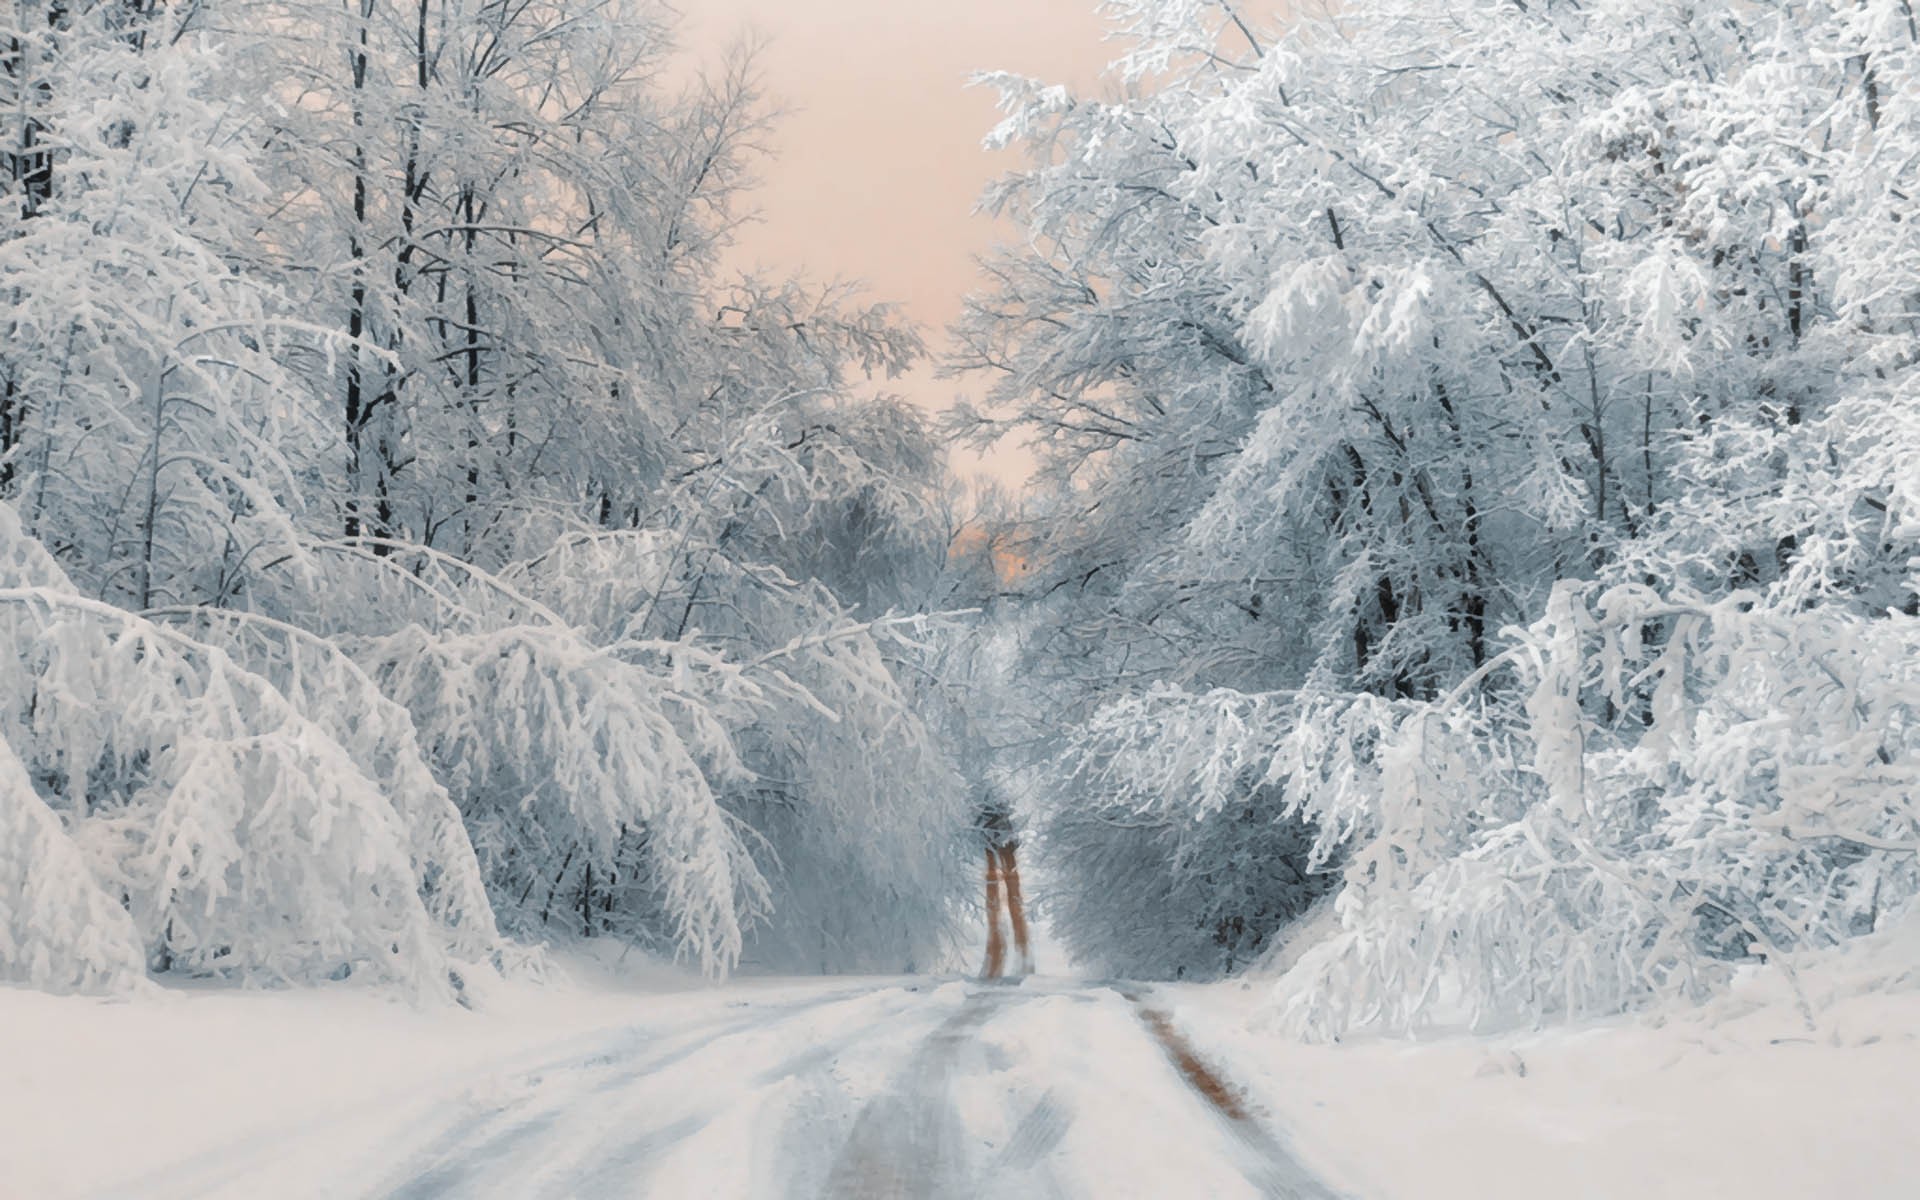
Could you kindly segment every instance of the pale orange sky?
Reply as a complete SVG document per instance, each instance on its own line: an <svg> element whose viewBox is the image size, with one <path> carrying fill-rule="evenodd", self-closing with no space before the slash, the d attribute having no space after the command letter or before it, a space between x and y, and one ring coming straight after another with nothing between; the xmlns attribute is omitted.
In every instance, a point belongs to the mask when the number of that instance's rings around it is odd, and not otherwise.
<svg viewBox="0 0 1920 1200"><path fill-rule="evenodd" d="M691 52L706 58L746 32L767 42L759 61L767 93L787 110L772 138L773 158L759 165L763 184L750 200L762 219L740 232L739 264L864 282L872 298L897 301L937 352L975 277L973 258L1008 233L972 211L983 186L1017 160L1011 154L989 155L979 144L997 116L992 92L963 86L973 71L1002 68L1090 90L1113 52L1091 0L686 0L683 39ZM948 406L956 394L982 391L978 381L932 379L931 367L884 385L932 408ZM1017 484L1032 465L1026 453L1008 446L977 462L969 456L957 464Z"/></svg>

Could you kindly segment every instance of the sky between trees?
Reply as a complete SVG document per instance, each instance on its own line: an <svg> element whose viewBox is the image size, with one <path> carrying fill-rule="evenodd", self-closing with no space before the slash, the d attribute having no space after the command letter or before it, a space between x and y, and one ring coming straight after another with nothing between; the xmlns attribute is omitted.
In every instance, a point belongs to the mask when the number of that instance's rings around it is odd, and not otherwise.
<svg viewBox="0 0 1920 1200"><path fill-rule="evenodd" d="M1091 0L983 0L955 5L895 0L711 0L687 8L688 63L710 61L714 51L745 36L760 39L764 88L788 111L769 137L770 156L757 166L763 184L753 199L762 219L742 232L734 256L743 265L862 280L872 296L898 303L939 349L967 291L978 285L972 258L1013 231L972 211L981 190L996 174L1019 165L1017 155L982 150L981 141L996 120L993 92L964 86L971 73L987 68L1011 70L1089 90L1115 51ZM979 383L938 379L927 362L893 385L921 405L944 409L957 391L979 392ZM1024 481L1034 461L1019 447L1005 444L977 458L978 470L1009 485Z"/></svg>

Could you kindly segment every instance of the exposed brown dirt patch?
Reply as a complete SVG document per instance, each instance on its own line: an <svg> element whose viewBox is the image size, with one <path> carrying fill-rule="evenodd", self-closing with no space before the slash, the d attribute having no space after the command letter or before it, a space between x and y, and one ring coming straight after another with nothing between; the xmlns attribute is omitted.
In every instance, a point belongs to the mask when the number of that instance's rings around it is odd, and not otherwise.
<svg viewBox="0 0 1920 1200"><path fill-rule="evenodd" d="M1150 1007L1137 995L1127 995L1141 1021L1153 1035L1190 1087L1204 1098L1218 1111L1233 1121L1246 1122L1252 1118L1242 1094L1223 1079L1202 1059L1164 1011Z"/></svg>

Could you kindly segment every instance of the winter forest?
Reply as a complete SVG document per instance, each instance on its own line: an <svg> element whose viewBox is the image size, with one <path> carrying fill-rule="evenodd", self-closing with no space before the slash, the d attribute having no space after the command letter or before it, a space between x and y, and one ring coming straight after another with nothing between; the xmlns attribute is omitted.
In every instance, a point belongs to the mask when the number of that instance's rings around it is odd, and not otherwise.
<svg viewBox="0 0 1920 1200"><path fill-rule="evenodd" d="M1004 119L981 136L1019 162L980 202L1012 231L941 338L855 286L737 270L727 254L778 115L748 52L692 63L659 0L8 0L0 36L0 983L136 999L173 986L373 988L430 1010L471 1007L585 944L710 976L972 972L985 828L1011 814L1039 921L1094 976L1189 983L1258 977L1265 1035L1322 1044L1441 1028L1491 1034L1705 1005L1756 968L1783 968L1808 1022L1818 1015L1794 968L1920 932L1920 15L1908 0L1345 0L1329 6L1226 0L1106 0L1112 66L1094 92L980 67ZM1024 488L969 484L950 451L1024 445L1040 464ZM938 411L900 399L889 381L932 356L964 400ZM1920 953L1856 974L1855 991L1913 988Z"/></svg>

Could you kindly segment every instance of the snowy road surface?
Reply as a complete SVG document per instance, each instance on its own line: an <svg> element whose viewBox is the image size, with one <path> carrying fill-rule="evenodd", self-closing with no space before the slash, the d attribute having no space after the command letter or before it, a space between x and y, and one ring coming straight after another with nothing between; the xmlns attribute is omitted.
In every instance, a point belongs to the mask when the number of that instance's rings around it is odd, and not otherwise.
<svg viewBox="0 0 1920 1200"><path fill-rule="evenodd" d="M1329 1195L1295 1164L1304 1162L1337 1192L1367 1200L1805 1200L1913 1200L1920 1164L1909 1102L1920 1070L1920 992L1857 994L1823 1003L1811 1033L1785 977L1755 976L1714 1011L1484 1037L1456 1034L1307 1046L1278 1035L1261 1018L1268 990L1254 980L1134 987L1048 978L1001 989L943 980L738 977L719 988L667 968L566 956L563 979L498 981L477 1010L411 1007L373 989L172 987L122 1001L0 988L0 1200L355 1200L360 1197L791 1197L926 1195L1162 1197ZM1797 983L1815 997L1852 977L1805 970Z"/></svg>
<svg viewBox="0 0 1920 1200"><path fill-rule="evenodd" d="M1298 1162L1266 1115L1249 1109L1232 1080L1189 1048L1173 1014L1147 989L1031 979L1019 987L931 981L823 982L815 987L746 994L663 1021L646 1019L479 1071L439 1094L417 1094L188 1161L138 1181L139 1194L152 1198L287 1195L291 1177L316 1196L380 1196L403 1200L629 1197L1332 1197Z"/></svg>

